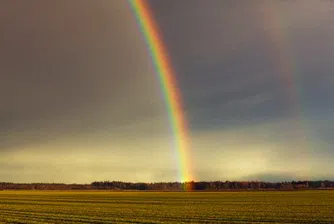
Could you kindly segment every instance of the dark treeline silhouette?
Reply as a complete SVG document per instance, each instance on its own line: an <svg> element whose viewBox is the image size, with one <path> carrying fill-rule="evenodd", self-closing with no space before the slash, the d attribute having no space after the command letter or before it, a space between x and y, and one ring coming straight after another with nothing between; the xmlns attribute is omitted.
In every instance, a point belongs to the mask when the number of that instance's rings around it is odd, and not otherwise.
<svg viewBox="0 0 334 224"><path fill-rule="evenodd" d="M324 180L326 181L306 181L272 182L250 181L218 181L180 182L166 182L144 183L138 183L115 181L96 181L89 184L73 184L51 183L20 183L0 182L0 190L121 190L140 190L163 191L182 191L186 189L188 190L209 191L231 191L264 190L295 190L318 189L334 189L334 181Z"/></svg>

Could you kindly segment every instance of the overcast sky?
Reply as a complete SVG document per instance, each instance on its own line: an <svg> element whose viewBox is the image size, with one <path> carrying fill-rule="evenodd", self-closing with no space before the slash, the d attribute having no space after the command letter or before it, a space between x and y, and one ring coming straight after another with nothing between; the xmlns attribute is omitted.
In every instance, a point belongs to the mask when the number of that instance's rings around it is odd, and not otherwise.
<svg viewBox="0 0 334 224"><path fill-rule="evenodd" d="M0 8L0 181L25 182L43 182L88 183L95 180L148 181L178 181L178 166L167 114L159 84L143 39L127 1L123 0L32 0L28 1L12 0L1 0ZM255 180L334 179L334 141L334 4L330 1L299 0L295 1L191 0L155 0L149 2L170 57L181 90L191 138L191 162L196 180Z"/></svg>

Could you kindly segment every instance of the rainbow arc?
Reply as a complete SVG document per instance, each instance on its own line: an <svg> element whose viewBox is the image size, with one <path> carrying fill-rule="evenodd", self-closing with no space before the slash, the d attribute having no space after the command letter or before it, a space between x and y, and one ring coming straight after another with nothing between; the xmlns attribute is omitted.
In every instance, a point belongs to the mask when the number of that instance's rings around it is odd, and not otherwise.
<svg viewBox="0 0 334 224"><path fill-rule="evenodd" d="M193 176L191 170L189 158L190 154L190 148L189 133L181 99L181 92L178 86L175 73L168 55L162 36L159 31L157 24L151 11L148 2L145 0L128 0L128 1L135 16L140 31L145 39L146 45L152 60L152 62L155 68L156 75L158 76L159 84L161 88L168 114L174 140L174 149L176 152L178 161L179 181L184 182L188 182L193 180ZM189 190L191 184L185 184L187 190Z"/></svg>

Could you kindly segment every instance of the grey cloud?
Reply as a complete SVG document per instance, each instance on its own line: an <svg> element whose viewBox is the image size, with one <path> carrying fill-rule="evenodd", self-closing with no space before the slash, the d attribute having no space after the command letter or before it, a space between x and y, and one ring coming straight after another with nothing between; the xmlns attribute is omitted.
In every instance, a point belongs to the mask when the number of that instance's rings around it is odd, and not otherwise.
<svg viewBox="0 0 334 224"><path fill-rule="evenodd" d="M69 173L63 180L58 174L57 180L82 182L99 179L146 180L175 180L177 174L176 151L166 109L158 82L146 47L133 15L126 1L60 0L56 2L49 0L33 0L26 2L10 0L1 2L0 12L2 32L0 39L0 124L0 178L18 181L49 181L58 172ZM156 0L149 2L174 68L184 103L183 107L190 127L191 154L194 171L200 179L207 180L222 179L257 178L269 180L298 177L291 173L331 176L330 162L333 157L333 78L333 4L327 2L315 3L311 1L244 1L198 0L170 1ZM313 172L309 167L316 167Z"/></svg>
<svg viewBox="0 0 334 224"><path fill-rule="evenodd" d="M135 123L142 119L146 119L165 115L165 109L157 81L148 55L133 15L125 1L101 1L92 3L91 1L47 1L35 0L27 2L14 1L3 1L0 8L2 33L0 40L0 71L1 75L0 90L0 100L1 104L0 115L1 148L15 148L15 146L58 139L65 136L76 136L87 132L93 134L100 131L113 129Z"/></svg>
<svg viewBox="0 0 334 224"><path fill-rule="evenodd" d="M328 2L316 4L312 1L277 2L259 1L246 2L242 1L228 1L210 0L205 2L199 1L184 1L180 5L176 0L165 3L158 1L151 2L163 34L180 81L187 110L193 127L211 127L218 123L222 126L232 120L257 120L263 118L271 120L291 116L296 109L295 103L299 101L306 110L327 110L333 107L329 97L334 91L329 87L333 85L332 75L333 65L330 61L334 53L332 41L334 33L332 24L333 20L333 4ZM249 109L246 102L243 112L236 109L226 109L225 104L241 101L251 95L263 94L268 93L273 96L271 101L253 108ZM295 91L298 95L292 96L291 91ZM173 10L173 17L168 16Z"/></svg>
<svg viewBox="0 0 334 224"><path fill-rule="evenodd" d="M295 173L283 173L285 172L279 173L280 172L276 173L271 172L269 173L261 173L253 174L248 176L242 177L239 179L244 180L261 181L270 182L274 182L289 181L300 180L300 176L299 178Z"/></svg>

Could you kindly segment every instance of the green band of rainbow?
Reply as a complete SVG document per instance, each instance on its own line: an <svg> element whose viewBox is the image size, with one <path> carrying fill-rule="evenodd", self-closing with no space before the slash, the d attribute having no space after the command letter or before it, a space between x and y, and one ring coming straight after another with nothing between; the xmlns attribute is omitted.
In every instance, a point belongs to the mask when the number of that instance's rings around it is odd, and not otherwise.
<svg viewBox="0 0 334 224"><path fill-rule="evenodd" d="M189 145L188 130L186 121L182 107L181 94L176 81L174 72L169 59L168 54L164 45L156 24L148 4L146 0L128 0L129 3L134 13L141 32L143 35L153 62L160 84L161 89L163 94L168 113L175 142L175 146L179 167L179 180L183 182L190 181L192 180L192 176L190 172L190 165L188 160L189 156Z"/></svg>

